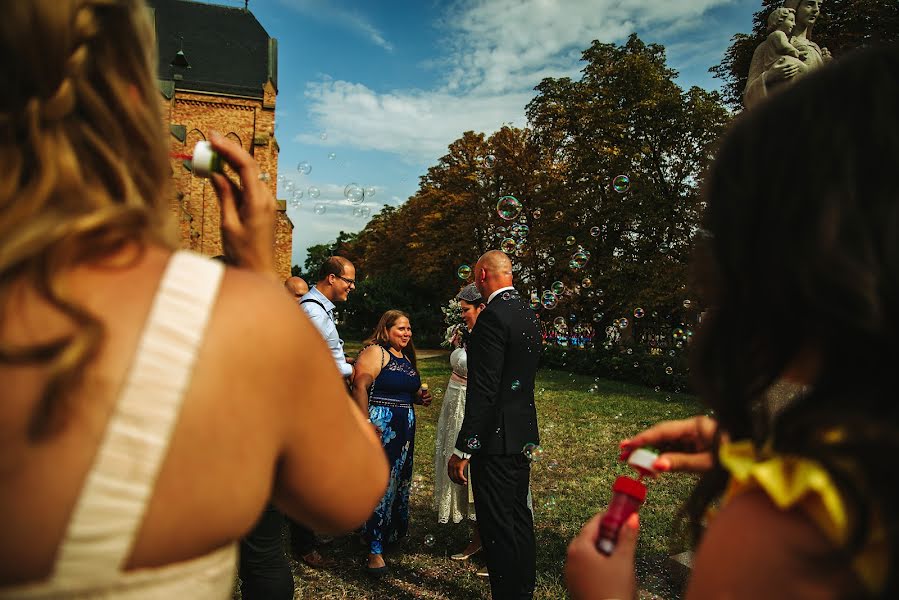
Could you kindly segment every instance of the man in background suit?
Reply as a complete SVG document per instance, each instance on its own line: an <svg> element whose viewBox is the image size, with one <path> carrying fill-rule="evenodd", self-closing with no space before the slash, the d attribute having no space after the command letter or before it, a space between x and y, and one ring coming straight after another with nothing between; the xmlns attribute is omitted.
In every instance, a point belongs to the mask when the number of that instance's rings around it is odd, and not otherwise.
<svg viewBox="0 0 899 600"><path fill-rule="evenodd" d="M475 268L475 284L487 302L471 334L468 347L468 383L464 420L447 467L450 478L457 483L467 483L464 470L469 461L476 509L489 572L493 600L533 598L536 574L536 552L532 514L527 505L530 463L522 451L527 444L539 444L536 409L534 403L534 385L541 347L541 337L535 314L512 286L511 260L501 251L494 250L483 254Z"/></svg>

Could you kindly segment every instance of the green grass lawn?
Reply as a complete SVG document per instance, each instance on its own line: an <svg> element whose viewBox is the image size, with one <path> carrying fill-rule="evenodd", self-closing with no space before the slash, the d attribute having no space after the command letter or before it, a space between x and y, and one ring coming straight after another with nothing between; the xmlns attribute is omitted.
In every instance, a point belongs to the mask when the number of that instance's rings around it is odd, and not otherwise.
<svg viewBox="0 0 899 600"><path fill-rule="evenodd" d="M618 442L657 421L692 416L701 410L694 397L655 392L651 389L545 369L538 374L536 397L544 458L534 464L531 477L537 544L537 599L566 598L562 571L567 544L588 518L607 504L615 476L633 473L617 461ZM439 525L432 507L433 471L435 428L450 371L446 355L419 362L422 379L429 384L435 398L430 408L417 407L417 430L410 532L405 540L384 554L392 573L380 581L373 580L363 571L366 549L355 536L344 536L322 547L323 553L339 561L337 567L317 571L300 564L294 564L298 598L433 598L468 599L489 597L489 584L474 574L483 563L482 554L465 563L452 562L448 556L463 549L469 537L465 524ZM670 547L670 533L673 517L694 481L688 476L674 475L650 482L647 500L641 511L641 530L638 551L638 572L642 586L668 600L681 596L660 574L659 564L670 552L684 549ZM435 543L429 546L424 543L426 535L434 535Z"/></svg>

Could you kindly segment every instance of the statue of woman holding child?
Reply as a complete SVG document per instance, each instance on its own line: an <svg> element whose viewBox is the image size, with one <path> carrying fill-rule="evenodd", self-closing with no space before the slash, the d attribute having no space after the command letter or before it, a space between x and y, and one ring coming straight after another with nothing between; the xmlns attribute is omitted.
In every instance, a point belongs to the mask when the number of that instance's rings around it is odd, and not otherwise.
<svg viewBox="0 0 899 600"><path fill-rule="evenodd" d="M753 55L744 95L744 106L748 109L784 85L831 60L831 54L826 48L822 48L810 39L813 27L819 16L822 0L785 0L783 7L775 9L768 17L768 36L764 42L757 47Z"/></svg>

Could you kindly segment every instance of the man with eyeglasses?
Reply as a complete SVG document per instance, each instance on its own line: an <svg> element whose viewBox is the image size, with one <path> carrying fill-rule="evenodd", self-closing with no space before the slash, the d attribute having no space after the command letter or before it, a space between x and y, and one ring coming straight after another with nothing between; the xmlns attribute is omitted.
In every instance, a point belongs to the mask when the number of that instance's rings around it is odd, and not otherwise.
<svg viewBox="0 0 899 600"><path fill-rule="evenodd" d="M346 379L352 376L353 368L343 352L343 343L338 334L334 317L335 303L346 301L350 292L355 288L355 268L349 260L338 256L332 256L325 260L318 271L318 280L314 286L299 299L299 304L325 340L334 358L338 371ZM331 566L336 562L322 556L315 547L317 541L314 533L307 528L290 520L290 525L292 554L299 560L312 567L317 568Z"/></svg>

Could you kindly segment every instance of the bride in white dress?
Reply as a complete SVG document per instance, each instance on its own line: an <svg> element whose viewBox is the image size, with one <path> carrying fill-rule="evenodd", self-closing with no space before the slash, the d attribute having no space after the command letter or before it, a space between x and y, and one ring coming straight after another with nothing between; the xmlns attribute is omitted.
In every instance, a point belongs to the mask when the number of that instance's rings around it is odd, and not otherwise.
<svg viewBox="0 0 899 600"><path fill-rule="evenodd" d="M475 285L471 284L462 289L456 297L460 304L464 324L453 338L454 349L450 356L452 374L447 386L437 427L435 446L435 470L434 503L439 523L468 521L472 528L472 536L468 546L460 553L452 555L453 560L465 560L480 550L481 542L476 523L475 507L471 491L470 476L468 486L455 485L448 477L446 466L453 449L464 418L467 380L467 358L465 346L467 335L474 326L479 314L486 306Z"/></svg>

